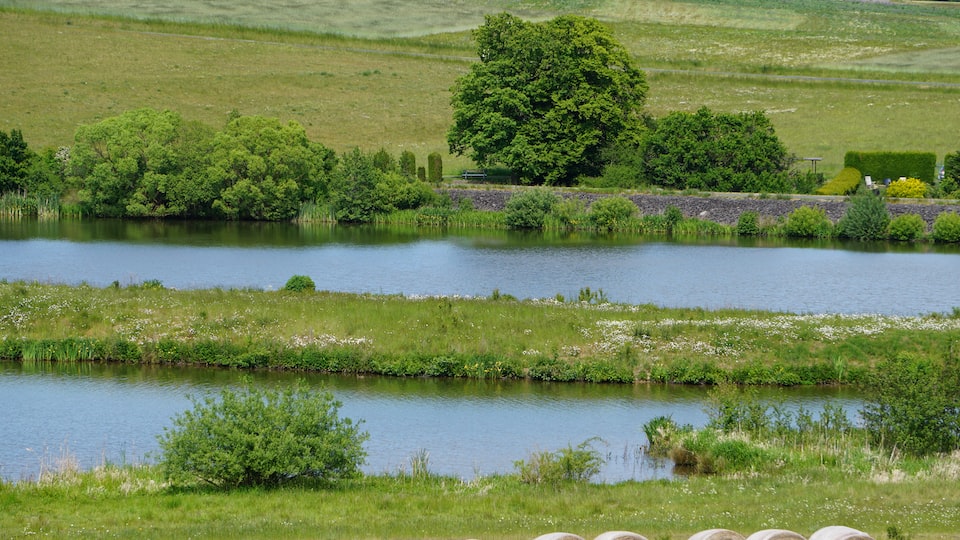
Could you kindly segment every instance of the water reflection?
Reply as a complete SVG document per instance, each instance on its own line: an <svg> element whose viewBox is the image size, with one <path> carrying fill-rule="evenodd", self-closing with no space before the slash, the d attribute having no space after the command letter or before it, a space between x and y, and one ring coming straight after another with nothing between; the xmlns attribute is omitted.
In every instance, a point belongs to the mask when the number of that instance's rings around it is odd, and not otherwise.
<svg viewBox="0 0 960 540"><path fill-rule="evenodd" d="M599 436L597 447L609 460L599 479L609 481L670 477L670 467L642 456L642 425L656 416L669 415L680 424L702 425L708 420L704 407L707 389L700 387L534 383L526 381L478 381L329 376L271 372L251 373L217 369L142 367L112 364L22 364L0 362L0 407L5 413L4 435L0 441L0 476L9 479L35 477L42 464L54 461L63 449L77 458L81 467L90 468L105 461L120 463L146 459L156 448L156 438L177 414L191 407L190 395L198 398L225 387L237 387L243 375L252 375L254 384L271 386L286 385L300 378L313 387L329 389L343 403L341 415L363 421L363 429L369 432L367 472L378 473L409 470L410 459L422 451L429 452L429 469L435 473L464 477L513 472L514 461L527 458L532 451L554 450ZM846 389L800 388L785 390L763 389L762 398L782 402L788 411L803 406L816 411L827 400L853 411L859 406L857 395Z"/></svg>

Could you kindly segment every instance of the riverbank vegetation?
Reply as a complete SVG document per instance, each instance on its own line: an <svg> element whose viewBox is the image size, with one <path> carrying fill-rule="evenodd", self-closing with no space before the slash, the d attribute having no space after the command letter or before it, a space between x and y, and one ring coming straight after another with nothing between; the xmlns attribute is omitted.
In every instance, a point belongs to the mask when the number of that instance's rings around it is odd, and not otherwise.
<svg viewBox="0 0 960 540"><path fill-rule="evenodd" d="M760 403L735 387L721 385L712 392L710 425L698 431L675 427L667 417L645 424L651 454L667 450L684 476L672 481L626 482L602 485L589 483L599 462L610 457L594 450L591 441L553 451L539 451L516 463L515 473L467 478L437 476L430 471L428 453L411 456L409 465L394 472L337 478L290 477L281 484L256 482L243 487L198 481L195 476L171 475L165 454L160 465L104 465L82 473L66 455L34 481L0 482L0 529L31 535L110 535L123 538L220 537L431 538L530 538L549 531L566 530L592 536L606 530L633 530L657 539L683 539L700 530L722 527L748 534L761 529L782 528L808 533L829 524L845 524L889 540L948 538L960 525L953 491L960 476L960 455L923 452L898 447L894 439L864 437L881 431L853 427L843 410L828 405L818 417L801 409L795 416ZM225 392L219 401L208 401L181 417L174 429L189 442L199 426L206 432L195 445L176 444L172 463L244 432L247 442L264 438L263 445L219 445L217 452L259 452L261 458L242 462L257 465L270 463L266 450L297 442L281 436L282 430L259 428L285 421L286 413L316 407L330 413L329 395L297 389L246 396ZM933 364L901 362L915 377L897 369L874 382L881 386L897 379L896 390L911 390L907 395L878 395L867 406L922 404L925 385L936 372L908 367ZM912 433L931 432L929 424L903 422L917 410L883 412L882 417ZM955 405L957 398L954 375L925 411L934 411L944 397ZM229 411L228 430L206 420ZM946 431L955 447L958 424ZM297 455L273 455L287 462ZM185 463L207 465L209 459Z"/></svg>
<svg viewBox="0 0 960 540"><path fill-rule="evenodd" d="M957 312L916 317L893 317L869 315L803 315L732 310L677 309L607 303L602 290L582 289L577 298L515 299L493 290L488 298L412 297L305 291L211 290L171 290L152 280L137 286L97 288L0 281L0 358L26 361L106 361L392 375L485 378L527 378L546 381L637 382L704 384L731 382L750 384L845 384L863 381L880 361L905 352L935 359L955 358L960 326Z"/></svg>
<svg viewBox="0 0 960 540"><path fill-rule="evenodd" d="M167 105L137 109L112 107L95 115L94 121L79 122L72 141L77 146L72 153L62 138L56 150L42 150L27 162L19 159L29 154L23 143L22 125L11 125L10 136L3 132L4 145L11 152L4 152L4 163L0 191L17 193L20 197L7 200L5 215L29 215L41 200L61 200L64 207L90 215L138 217L195 217L237 219L290 219L301 207L320 208L322 215L353 219L354 214L323 207L338 199L328 197L344 191L323 192L337 175L331 174L331 155L339 153L345 157L359 144L357 139L341 139L324 130L314 137L317 114L284 115L282 121L275 114L239 113L243 100L223 108L220 117L206 125L193 118L208 118L208 112L183 120L181 108ZM743 100L737 95L735 112L727 112L731 104L719 107L702 97L722 92L714 88L700 88L695 98L669 109L633 110L628 114L634 121L624 135L615 140L586 143L590 157L586 164L568 157L561 160L570 166L556 179L545 165L528 171L529 157L523 158L508 173L527 183L577 183L594 187L625 188L664 186L679 189L744 190L761 193L808 192L820 183L819 175L798 169L797 150L789 141L785 145L778 137L782 133L770 106L751 108L752 113L743 113ZM452 81L469 81L462 74L466 69L479 70L490 57L489 47L484 50L483 29L496 21L491 19L471 38L463 34L440 34L425 38L386 41L349 39L292 32L284 37L283 31L263 30L264 37L279 41L264 42L244 37L244 46L269 45L269 51L258 50L256 54L288 54L286 44L299 48L316 48L323 60L313 59L309 66L348 50L352 54L396 52L395 65L361 71L362 84L347 85L353 90L383 90L376 96L395 96L400 100L385 110L382 104L371 102L362 122L346 122L355 134L362 124L378 124L368 112L374 109L385 116L401 110L412 115L419 127L423 117L445 118L444 124L433 136L406 128L397 136L408 137L415 131L418 137L379 146L412 155L421 152L439 156L448 152L434 147L422 148L423 142L441 137L453 121L451 115L464 115L463 95L456 93L452 112L448 103L434 104L432 116L420 108L410 109L413 90L422 91L422 81L402 83L411 73L428 74L427 65L416 65L417 59L425 64L445 62L454 66L446 75L447 87L430 97L447 96ZM125 34L129 41L156 38L157 34L150 25L162 30L181 29L184 35L163 34L165 38L177 41L187 36L229 34L233 30L239 36L257 35L257 31L242 28L191 26L187 24L79 17L65 21L74 34L81 21L95 31L111 31ZM626 22L590 26L587 19L568 16L553 19L552 25L575 25L585 38L596 39L636 58L649 59L646 51L637 49L637 36L624 30L635 28ZM889 6L858 5L857 16L869 18L881 27L898 29L898 40L889 40L886 47L900 50L904 45L900 40L916 39L915 30L909 23L916 17L937 18L937 10L915 6L889 13ZM33 22L44 28L64 23L64 15L7 10L0 21ZM311 86L325 99L345 86L320 84L311 78L287 96L295 103L315 102L303 92ZM823 2L793 7L795 22L835 12L843 2ZM469 142L449 143L459 151L475 146L485 148L495 142L495 133L471 134ZM129 115L143 116L145 110L165 118L173 114L175 121L141 123L131 130L125 119ZM944 186L930 184L928 194L950 195L956 179L951 167L945 167ZM642 78L635 77L627 86L638 91L637 104L654 100L655 86L647 92ZM786 27L805 38L793 44L808 41L824 30L815 26L795 26L791 23ZM562 41L551 48L536 39L543 55L557 54L562 59L568 56L562 50ZM935 34L937 46L945 46L958 37L942 29ZM672 21L674 25L689 33L719 31L713 26L690 28L683 22ZM102 150L107 142L120 148L119 154L83 152L91 145ZM184 64L173 63L180 67L196 65L195 50L182 51ZM646 20L652 13L620 13L622 21ZM358 108L355 103L352 108L324 108L330 118L342 120L341 112ZM872 145L861 143L862 137L850 137L842 151ZM454 155L449 158L454 171L473 165ZM252 145L243 132L265 132L259 145ZM282 127L298 131L296 138L271 136ZM772 64L748 69L748 73L768 74L775 71ZM439 55L435 52L441 43L451 51L463 52L465 56ZM833 65L829 68L851 75L852 85L862 73ZM491 150L483 155L524 154L510 143L513 150ZM284 62L265 61L257 56L248 59L258 65L285 66ZM834 125L818 131L816 139L819 144L825 134L838 131ZM940 150L946 166L952 163L951 147ZM802 69L785 57L781 62L787 71ZM215 128L200 128L204 125L219 126L226 122L228 126L214 138ZM139 143L143 148L127 148L129 141L137 141L136 134L145 135ZM649 80L682 75L657 71ZM157 146L173 147L175 151L157 153L149 148ZM382 79L389 69L394 82L384 88ZM736 41L736 36L719 32L715 39ZM858 29L844 28L843 35L856 39ZM603 13L616 7L601 3L594 11ZM571 65L571 76L575 77L587 67ZM564 11L569 7L544 5L538 9ZM717 65L711 65L713 74L724 61L707 54ZM519 109L541 110L539 101ZM122 95L122 89L110 88L103 94ZM647 134L635 121L642 113ZM508 157L489 158L498 162L518 161ZM943 124L942 115L931 115L938 126ZM536 24L523 24L514 28L541 28ZM684 152L674 155L670 148L684 147ZM308 58L298 55L298 70ZM277 94L276 87L257 96ZM220 51L221 56L235 56L240 53ZM383 139L382 133L376 137L359 139L365 141ZM756 32L770 31L763 24L756 28ZM145 156L141 163L130 158L135 155ZM318 71L323 76L334 77L334 72ZM824 51L806 51L813 58ZM708 7L693 3L689 8L704 9ZM528 135L517 138L533 145ZM319 150L324 156L305 155ZM931 140L929 128L922 139ZM477 55L482 59L479 64L471 59ZM516 89L516 95L525 94L525 89ZM361 45L369 42L370 50L362 49ZM270 77L271 84L277 84L278 77ZM148 58L163 54L152 51ZM238 149L244 157L231 154ZM669 62L669 56L655 63ZM241 118L245 128L235 124ZM628 62L627 54L622 54L622 61ZM405 171L410 179L415 171ZM408 70L399 68L406 61ZM183 95L186 89L171 94ZM373 153L375 147L362 150ZM753 6L739 6L748 11ZM755 49L761 41L751 43ZM824 103L837 103L827 98ZM944 76L937 69L936 77ZM740 24L753 18L745 17ZM71 41L71 51L77 46ZM890 149L900 149L895 143ZM388 211L388 207L373 210ZM742 48L751 49L745 42Z"/></svg>

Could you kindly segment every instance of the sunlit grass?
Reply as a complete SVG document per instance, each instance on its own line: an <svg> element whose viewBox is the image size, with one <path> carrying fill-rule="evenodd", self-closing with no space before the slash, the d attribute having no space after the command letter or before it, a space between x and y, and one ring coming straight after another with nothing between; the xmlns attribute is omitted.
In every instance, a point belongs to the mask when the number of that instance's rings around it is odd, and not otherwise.
<svg viewBox="0 0 960 540"><path fill-rule="evenodd" d="M472 377L527 376L557 380L590 380L707 383L730 379L757 384L849 383L861 379L875 362L902 351L942 358L950 356L950 344L960 338L960 319L951 316L903 317L831 315L800 315L729 310L676 309L603 303L603 291L582 290L579 298L513 299L492 290L489 298L411 297L322 292L299 294L251 290L170 290L154 287L98 288L20 283L0 283L0 355L30 361L77 361L106 358L144 362L183 362L282 367L329 365L331 369L405 375L441 374Z"/></svg>
<svg viewBox="0 0 960 540"><path fill-rule="evenodd" d="M365 30L351 35L376 35L376 2L362 2L354 13L340 13L319 2L292 16L278 4L237 3L233 18L219 17L214 25L198 25L199 19L212 17L210 4L183 3L157 12L117 0L113 13L148 20L0 11L0 30L7 46L0 50L0 77L7 92L0 106L0 130L21 129L31 147L70 145L75 127L143 106L176 110L186 118L221 127L231 110L302 122L311 138L342 152L357 145L366 150L413 151L422 163L430 152L442 153L447 173L472 166L468 158L448 155L445 133L451 123L450 88L475 56L468 31L447 32L455 26L480 24L483 13L507 7L503 2L456 5L434 3L393 10L388 24L412 28L417 37L362 39L324 34L346 24L365 25ZM687 71L649 71L648 111L655 116L707 106L719 111L765 110L792 154L822 157L821 169L829 175L839 170L848 150L924 150L943 155L957 150L951 126L960 122L960 77L949 54L960 46L960 27L954 10L937 6L858 4L828 0L810 0L776 8L753 1L635 3L611 0L591 2L536 2L520 13L532 16L573 11L605 19L643 68ZM947 83L954 87L871 83L862 79ZM61 12L95 9L80 0L56 5ZM783 78L795 75L829 77L824 81ZM331 28L309 22L322 13ZM258 24L246 22L259 13L266 18Z"/></svg>
<svg viewBox="0 0 960 540"><path fill-rule="evenodd" d="M550 531L569 531L589 539L608 530L630 530L651 538L683 540L699 530L721 527L747 534L767 528L784 528L808 535L830 523L851 526L882 539L890 526L916 540L948 538L960 527L960 515L955 508L956 479L903 477L894 482L876 481L837 473L813 477L734 478L696 477L675 481L631 482L615 485L571 485L560 488L524 485L511 476L469 479L399 476L370 476L332 489L297 488L222 492L167 489L152 467L86 473L43 484L0 485L0 530L48 536L84 535L126 538L419 538L480 538L525 540Z"/></svg>

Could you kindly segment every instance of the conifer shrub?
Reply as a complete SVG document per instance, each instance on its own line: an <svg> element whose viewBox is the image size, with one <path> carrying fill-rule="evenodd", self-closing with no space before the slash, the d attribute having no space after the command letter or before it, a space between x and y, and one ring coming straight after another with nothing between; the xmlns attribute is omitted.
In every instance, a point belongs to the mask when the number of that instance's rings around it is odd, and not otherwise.
<svg viewBox="0 0 960 540"><path fill-rule="evenodd" d="M951 243L955 243L960 242L960 216L955 212L943 212L938 215L933 224L932 235L933 239L938 242Z"/></svg>
<svg viewBox="0 0 960 540"><path fill-rule="evenodd" d="M886 204L882 198L867 190L862 190L850 200L845 215L838 221L837 228L839 236L860 240L877 240L885 238L890 219Z"/></svg>
<svg viewBox="0 0 960 540"><path fill-rule="evenodd" d="M823 209L803 206L796 209L788 215L784 228L787 236L805 238L826 238L830 236L832 232L832 224Z"/></svg>
<svg viewBox="0 0 960 540"><path fill-rule="evenodd" d="M888 227L888 238L899 241L912 241L923 237L926 231L926 223L920 215L916 214L904 214L892 219Z"/></svg>
<svg viewBox="0 0 960 540"><path fill-rule="evenodd" d="M891 182L886 190L885 195L891 198L924 198L927 194L930 188L927 184L916 178L907 178Z"/></svg>
<svg viewBox="0 0 960 540"><path fill-rule="evenodd" d="M443 174L442 159L439 153L432 153L428 155L427 177L429 182L439 184L442 180Z"/></svg>
<svg viewBox="0 0 960 540"><path fill-rule="evenodd" d="M415 178L417 170L416 163L416 158L413 152L406 150L401 153L399 160L399 168L402 175L408 178Z"/></svg>
<svg viewBox="0 0 960 540"><path fill-rule="evenodd" d="M846 167L839 172L835 177L816 190L815 194L826 195L847 195L856 192L861 182L862 176L859 170L851 167Z"/></svg>

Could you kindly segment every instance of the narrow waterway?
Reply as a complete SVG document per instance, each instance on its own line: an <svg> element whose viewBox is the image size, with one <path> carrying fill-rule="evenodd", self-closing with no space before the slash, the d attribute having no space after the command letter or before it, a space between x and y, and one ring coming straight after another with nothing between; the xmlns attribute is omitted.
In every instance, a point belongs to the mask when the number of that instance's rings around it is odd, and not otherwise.
<svg viewBox="0 0 960 540"><path fill-rule="evenodd" d="M279 289L292 274L308 274L321 290L396 294L489 296L494 290L520 298L576 298L582 288L602 291L609 301L670 307L739 308L804 313L871 313L908 316L950 311L960 305L960 288L948 285L960 264L960 251L950 246L744 240L699 240L581 235L551 235L493 231L451 233L402 229L355 228L252 223L139 222L92 220L76 222L0 222L0 279L106 286L114 282L126 285L154 279L172 288L240 288Z"/></svg>
<svg viewBox="0 0 960 540"><path fill-rule="evenodd" d="M252 375L254 385L289 385L301 378L312 387L330 390L342 404L340 415L364 422L361 427L371 435L365 446L368 456L365 473L395 473L410 469L411 459L426 452L431 472L470 479L480 475L515 472L514 461L525 459L534 451L553 451L596 438L592 445L608 460L596 481L611 482L671 477L671 464L646 458L642 448L646 443L641 426L656 416L669 416L679 423L701 426L707 422L707 388L699 387L479 381L369 377L365 378L277 373L243 373L232 370L145 367L91 364L67 365L50 364L0 363L0 410L4 410L3 435L0 439L0 477L7 480L36 478L42 469L57 470L63 459L86 469L105 463L135 463L153 460L158 437L174 416L192 407L191 397L199 398L240 384L241 375ZM849 390L830 388L763 389L761 397L793 411L800 407L817 412L828 401L846 408L853 419L859 406L858 396Z"/></svg>

